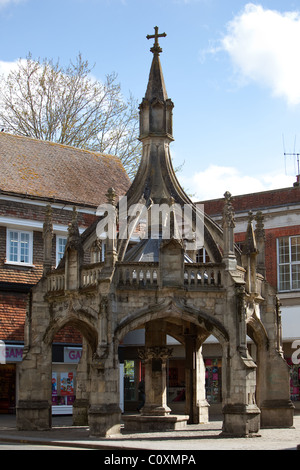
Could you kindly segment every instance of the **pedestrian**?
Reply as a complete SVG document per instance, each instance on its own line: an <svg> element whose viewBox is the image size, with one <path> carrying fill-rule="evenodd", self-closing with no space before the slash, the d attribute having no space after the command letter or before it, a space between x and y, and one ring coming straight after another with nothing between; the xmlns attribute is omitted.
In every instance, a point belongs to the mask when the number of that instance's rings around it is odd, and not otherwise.
<svg viewBox="0 0 300 470"><path fill-rule="evenodd" d="M145 397L146 399L145 392L145 384L143 379L139 382L138 391L139 389L139 394L141 401L141 402L137 409L138 413L142 409L145 404Z"/></svg>

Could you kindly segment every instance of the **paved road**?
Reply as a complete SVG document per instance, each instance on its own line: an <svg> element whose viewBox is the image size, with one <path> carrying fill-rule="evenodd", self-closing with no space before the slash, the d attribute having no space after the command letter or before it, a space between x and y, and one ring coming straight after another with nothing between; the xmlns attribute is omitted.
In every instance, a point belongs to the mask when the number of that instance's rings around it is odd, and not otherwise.
<svg viewBox="0 0 300 470"><path fill-rule="evenodd" d="M186 429L161 433L156 432L131 434L120 434L105 439L89 437L88 427L72 427L71 422L71 417L53 417L53 428L49 431L36 432L16 431L15 416L0 415L0 445L10 448L10 444L21 444L25 446L40 446L45 447L49 445L56 447L63 445L68 448L81 448L100 449L112 453L119 450L125 451L144 450L146 457L150 451L181 452L186 451L190 452L206 450L296 450L300 443L300 415L296 415L294 419L294 427L287 429L260 429L259 437L243 438L226 438L221 436L222 421L216 419L205 425L188 425Z"/></svg>
<svg viewBox="0 0 300 470"><path fill-rule="evenodd" d="M64 446L44 445L39 445L23 444L19 443L3 444L0 443L0 451L8 451L31 450L29 451L36 450L61 450L74 451L81 450L91 450L89 449L83 449L71 447Z"/></svg>

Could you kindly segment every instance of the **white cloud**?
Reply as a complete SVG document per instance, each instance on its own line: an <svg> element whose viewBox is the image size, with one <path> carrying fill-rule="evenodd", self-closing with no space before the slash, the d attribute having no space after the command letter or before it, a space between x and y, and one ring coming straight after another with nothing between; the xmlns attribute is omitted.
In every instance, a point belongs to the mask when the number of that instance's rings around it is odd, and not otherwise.
<svg viewBox="0 0 300 470"><path fill-rule="evenodd" d="M17 65L18 61L17 60L13 62L0 61L0 76L3 75L6 77L11 71L17 68ZM0 1L1 3L1 0Z"/></svg>
<svg viewBox="0 0 300 470"><path fill-rule="evenodd" d="M18 4L27 0L0 0L0 9L7 6L11 4Z"/></svg>
<svg viewBox="0 0 300 470"><path fill-rule="evenodd" d="M270 88L273 95L285 98L289 104L294 105L300 104L300 11L282 13L275 10L265 9L261 6L248 3L244 8L227 26L227 32L221 42L221 48L228 53L238 73L240 78L259 83ZM216 47L215 51L220 50Z"/></svg>
<svg viewBox="0 0 300 470"><path fill-rule="evenodd" d="M222 197L227 190L234 195L238 195L287 187L292 186L295 181L295 177L288 176L283 174L275 174L259 175L255 177L242 174L239 170L233 167L211 165L203 171L195 173L193 176L187 177L181 176L179 180L188 193L194 194L193 200L202 200L213 199Z"/></svg>

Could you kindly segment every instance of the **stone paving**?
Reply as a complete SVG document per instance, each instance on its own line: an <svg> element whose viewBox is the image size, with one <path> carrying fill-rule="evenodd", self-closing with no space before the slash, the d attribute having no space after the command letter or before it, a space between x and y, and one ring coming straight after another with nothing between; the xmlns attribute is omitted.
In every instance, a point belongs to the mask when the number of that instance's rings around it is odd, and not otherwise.
<svg viewBox="0 0 300 470"><path fill-rule="evenodd" d="M0 415L0 442L15 442L43 444L104 450L126 450L165 451L174 452L187 451L191 452L205 450L296 450L300 443L300 415L296 415L294 419L294 427L286 429L261 429L258 436L247 438L234 438L222 437L221 433L222 423L221 417L216 417L209 423L205 425L188 425L186 429L161 433L157 432L147 433L128 434L122 433L105 439L101 438L94 438L89 435L88 427L73 427L71 416L53 417L53 428L48 431L17 431L15 415Z"/></svg>

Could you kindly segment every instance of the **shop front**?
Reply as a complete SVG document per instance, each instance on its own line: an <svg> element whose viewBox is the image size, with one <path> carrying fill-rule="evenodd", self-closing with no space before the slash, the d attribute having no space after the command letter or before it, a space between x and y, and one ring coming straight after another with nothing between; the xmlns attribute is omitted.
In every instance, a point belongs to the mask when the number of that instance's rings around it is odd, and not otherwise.
<svg viewBox="0 0 300 470"><path fill-rule="evenodd" d="M17 384L17 365L22 361L23 351L23 345L17 344L5 344L5 347L0 349L1 354L0 363L0 414L14 414L16 406Z"/></svg>
<svg viewBox="0 0 300 470"><path fill-rule="evenodd" d="M73 411L73 404L75 399L76 383L76 373L77 365L80 360L82 352L82 347L77 347L58 345L53 345L52 381L52 415L72 415Z"/></svg>
<svg viewBox="0 0 300 470"><path fill-rule="evenodd" d="M139 348L127 346L122 349L121 359L122 373L120 376L120 382L123 386L124 391L122 411L129 412L136 411L141 401L141 397L139 393L139 383L144 377L144 364L139 357L138 352ZM173 413L180 414L185 414L186 392L185 384L186 376L186 371L185 367L186 363L182 347L174 346L174 356L167 362L167 403ZM222 360L220 356L212 356L210 357L204 357L205 369L205 379L206 397L209 405L220 405L222 401ZM211 406L211 412L215 408Z"/></svg>

